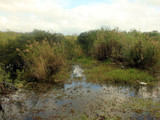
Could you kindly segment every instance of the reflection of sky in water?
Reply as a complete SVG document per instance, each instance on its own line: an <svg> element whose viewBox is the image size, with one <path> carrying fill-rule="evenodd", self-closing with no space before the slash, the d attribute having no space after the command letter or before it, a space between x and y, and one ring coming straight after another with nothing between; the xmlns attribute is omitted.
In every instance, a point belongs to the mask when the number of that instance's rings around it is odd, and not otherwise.
<svg viewBox="0 0 160 120"><path fill-rule="evenodd" d="M83 82L73 82L70 84L65 84L64 87L65 89L70 88L77 86L82 86L81 90L82 89L84 89L89 87L91 89L98 90L96 89L101 89L102 87L100 85L96 84L89 83Z"/></svg>
<svg viewBox="0 0 160 120"><path fill-rule="evenodd" d="M135 87L125 86L107 85L103 84L103 85L88 83L87 84L85 76L83 75L83 71L78 65L74 65L76 66L73 66L73 72L69 81L73 81L69 84L64 84L63 88L55 88L51 91L46 93L42 93L40 94L33 91L31 92L24 92L24 93L19 91L9 97L12 97L15 101L20 101L20 104L13 104L9 101L6 101L10 99L4 97L5 101L2 105L4 109L4 113L0 112L0 117L6 119L10 119L9 117L12 115L20 116L19 117L15 119L24 119L28 120L32 119L36 114L36 116L47 117L53 115L59 115L68 116L68 119L69 118L73 117L73 113L77 117L76 115L82 114L86 113L92 116L93 115L94 117L95 113L94 112L100 113L101 111L110 109L111 108L107 106L109 105L103 105L105 104L109 101L117 101L116 105L117 104L125 102L130 97L138 97L155 99L159 99L160 97L160 91L159 87L149 88L145 86L133 86ZM27 111L23 111L25 112L23 114L19 113L21 111L22 105L26 107ZM43 109L40 112L36 113L33 112L33 109ZM70 115L70 111L74 108L74 112ZM92 105L92 107L90 108L86 106ZM76 80L79 76L80 81ZM44 108L46 110L44 111L43 111ZM8 112L9 109L9 114Z"/></svg>

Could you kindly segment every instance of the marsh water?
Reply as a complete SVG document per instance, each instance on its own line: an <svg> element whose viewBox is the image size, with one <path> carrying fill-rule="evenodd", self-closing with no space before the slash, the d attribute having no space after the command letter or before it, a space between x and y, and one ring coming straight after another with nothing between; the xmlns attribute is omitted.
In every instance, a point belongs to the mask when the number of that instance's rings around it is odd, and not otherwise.
<svg viewBox="0 0 160 120"><path fill-rule="evenodd" d="M133 98L142 98L147 100L158 101L160 100L160 86L157 82L157 87L140 86L136 86L116 85L92 83L87 82L87 78L84 73L83 69L78 65L73 65L71 74L70 79L66 80L66 83L60 86L51 85L49 89L42 92L35 90L29 90L21 89L15 92L1 97L0 116L1 120L26 120L41 119L45 120L66 119L81 119L85 117L90 118L100 119L104 119L105 117L109 117L118 116L123 119L145 119L143 118L150 119L156 119L153 114L147 113L142 112L138 114L130 109L125 110L125 104ZM43 87L40 88L43 89Z"/></svg>

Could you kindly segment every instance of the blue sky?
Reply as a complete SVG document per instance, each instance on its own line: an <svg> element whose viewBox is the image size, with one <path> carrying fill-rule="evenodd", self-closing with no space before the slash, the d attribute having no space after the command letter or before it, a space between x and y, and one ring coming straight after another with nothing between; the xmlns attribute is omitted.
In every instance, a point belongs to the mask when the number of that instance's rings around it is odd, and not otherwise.
<svg viewBox="0 0 160 120"><path fill-rule="evenodd" d="M31 31L34 29L39 29L56 32L60 32L66 34L71 34L78 33L89 30L99 28L103 26L109 26L112 28L119 27L120 30L126 30L135 29L143 31L149 31L156 30L160 31L160 23L159 25L160 17L160 0L77 0L79 1L71 0L0 0L0 30L7 30L7 29L16 31L25 32Z"/></svg>
<svg viewBox="0 0 160 120"><path fill-rule="evenodd" d="M73 8L78 6L91 4L102 3L111 3L111 0L70 0L69 5L65 7L69 8Z"/></svg>

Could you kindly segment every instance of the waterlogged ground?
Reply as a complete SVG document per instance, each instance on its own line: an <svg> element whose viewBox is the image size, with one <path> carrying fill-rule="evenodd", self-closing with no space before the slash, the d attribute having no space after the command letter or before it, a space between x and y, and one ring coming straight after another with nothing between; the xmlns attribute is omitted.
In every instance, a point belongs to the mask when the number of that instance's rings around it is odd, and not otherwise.
<svg viewBox="0 0 160 120"><path fill-rule="evenodd" d="M141 120L146 119L150 120L151 119L156 120L160 119L160 86L157 82L157 86L153 88L145 86L124 86L114 85L100 84L90 83L86 82L86 78L83 72L85 71L77 65L73 65L73 71L69 80L65 84L58 87L56 86L49 86L48 90L44 90L42 93L37 90L24 90L22 89L16 92L9 95L2 96L1 99L0 112L0 116L1 120L39 120L43 119L44 120L67 119L102 119L100 120L107 119L136 119ZM41 89L46 88L46 87L43 83Z"/></svg>

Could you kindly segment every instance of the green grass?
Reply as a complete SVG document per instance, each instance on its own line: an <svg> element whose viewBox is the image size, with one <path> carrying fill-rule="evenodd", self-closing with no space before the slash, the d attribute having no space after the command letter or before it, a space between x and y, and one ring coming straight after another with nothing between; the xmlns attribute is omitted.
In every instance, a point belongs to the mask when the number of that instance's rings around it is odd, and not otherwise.
<svg viewBox="0 0 160 120"><path fill-rule="evenodd" d="M98 63L98 61L91 57L83 57L76 59L73 61L71 61L75 64L80 64L84 67L87 67L88 68L93 66L94 65Z"/></svg>
<svg viewBox="0 0 160 120"><path fill-rule="evenodd" d="M148 73L148 71L141 70L134 68L129 68L121 69L121 67L120 66L115 64L109 59L105 61L101 62L94 59L90 57L84 57L80 58L75 61L73 61L77 64L81 64L82 66L85 70L85 75L87 76L87 80L91 82L97 82L101 83L102 82L115 83L132 84L138 84L137 80L142 81L140 82L145 82L149 85L154 85L155 81L154 77Z"/></svg>
<svg viewBox="0 0 160 120"><path fill-rule="evenodd" d="M109 64L101 63L100 64L89 69L86 68L85 71L86 76L87 74L87 80L89 81L100 82L117 83L138 84L137 80L141 81L146 82L151 85L154 84L151 82L155 80L154 79L153 76L149 75L149 73L145 71L138 70L133 68L126 69L122 69L113 65Z"/></svg>

